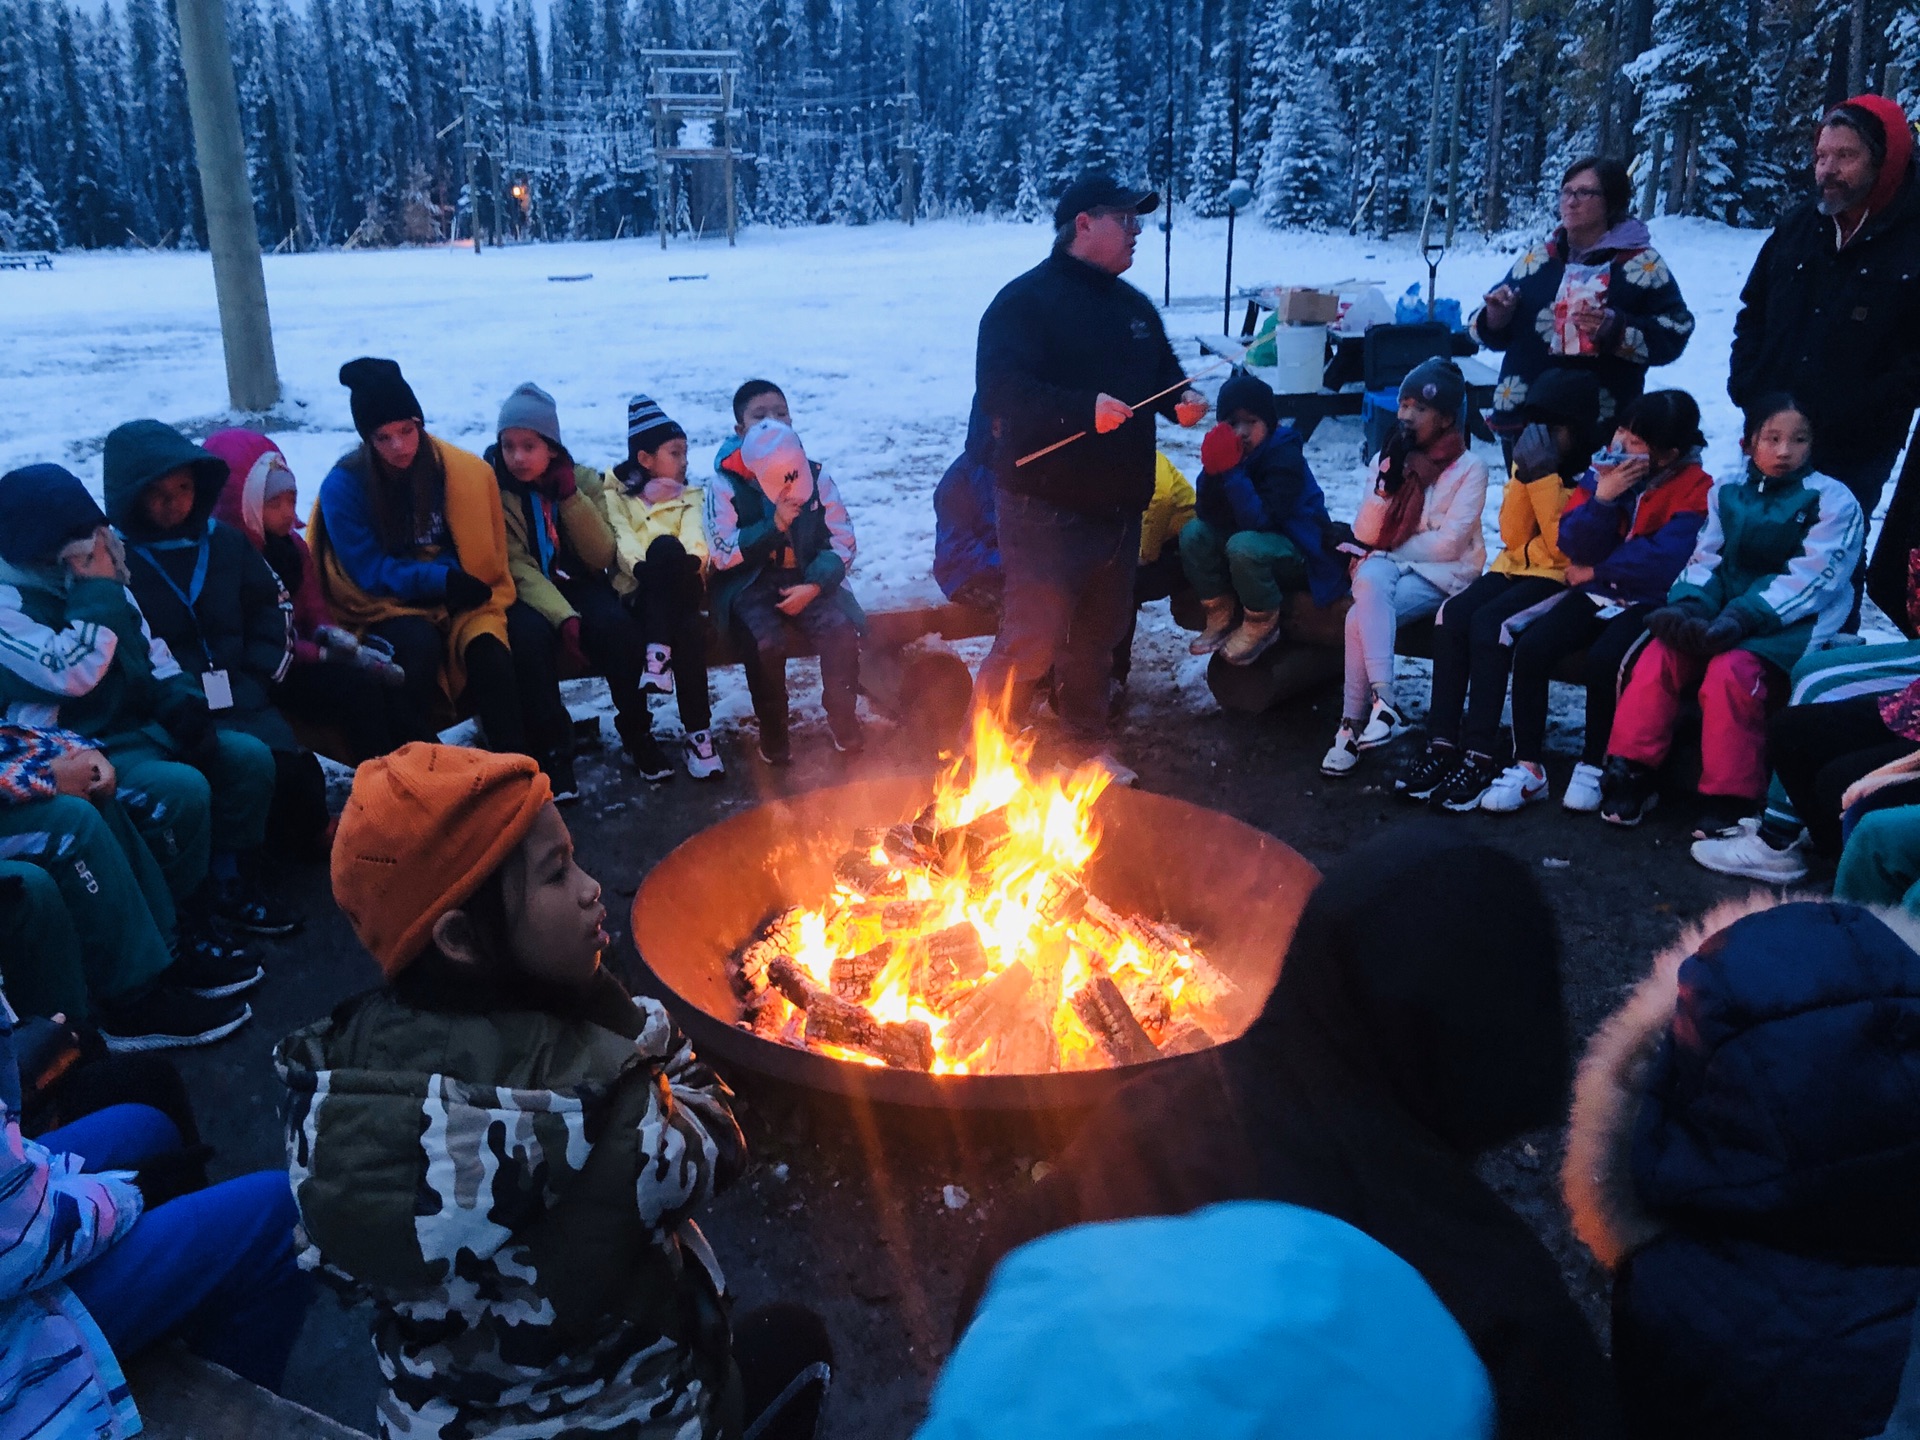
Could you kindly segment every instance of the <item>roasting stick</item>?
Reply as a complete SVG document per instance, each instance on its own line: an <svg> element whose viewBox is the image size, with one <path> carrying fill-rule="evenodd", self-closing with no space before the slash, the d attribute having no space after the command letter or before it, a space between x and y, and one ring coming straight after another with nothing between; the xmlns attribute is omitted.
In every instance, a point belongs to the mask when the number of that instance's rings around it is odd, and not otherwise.
<svg viewBox="0 0 1920 1440"><path fill-rule="evenodd" d="M1158 392L1134 404L1130 408L1137 411L1175 391L1189 386L1196 380L1210 374L1228 362L1225 358L1218 360ZM1016 462L1016 468L1024 466L1031 462L1063 448L1086 436L1090 432L1083 430L1041 449L1019 458Z"/></svg>

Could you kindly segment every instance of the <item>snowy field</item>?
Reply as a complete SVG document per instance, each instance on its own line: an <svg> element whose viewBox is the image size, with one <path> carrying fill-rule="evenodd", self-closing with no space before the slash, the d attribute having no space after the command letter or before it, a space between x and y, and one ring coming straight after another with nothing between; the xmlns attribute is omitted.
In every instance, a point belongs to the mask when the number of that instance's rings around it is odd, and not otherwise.
<svg viewBox="0 0 1920 1440"><path fill-rule="evenodd" d="M932 488L964 437L978 317L999 286L1044 255L1049 236L1041 225L947 222L744 232L739 245L678 243L663 253L654 239L493 249L433 249L269 257L266 274L285 398L267 423L302 481L304 507L329 465L354 439L338 365L358 354L392 355L405 369L437 434L479 451L489 441L499 400L526 378L556 394L565 438L578 459L606 467L624 454L625 398L648 391L690 432L697 475L731 427L730 393L743 378L763 374L785 386L808 451L832 469L850 502L862 545L855 583L864 600L884 603L931 597ZM32 460L61 460L97 488L101 439L121 420L151 414L201 434L229 420L209 257L192 254L63 253L53 272L0 272L6 342L0 355L0 471ZM1763 235L1674 218L1652 227L1700 323L1686 356L1650 381L1691 389L1706 411L1710 470L1730 474L1737 462L1737 418L1723 392L1736 297ZM1237 227L1235 284L1378 281L1391 299L1426 273L1411 241L1279 232L1251 222ZM1225 223L1181 220L1174 234L1173 306L1166 323L1183 358L1199 357L1195 337L1220 330ZM1352 515L1361 478L1356 421L1323 425L1309 453L1338 518ZM1501 278L1520 237L1505 244L1465 241L1442 262L1439 290L1466 305ZM1146 232L1130 279L1159 298L1163 258L1159 232ZM1197 469L1198 434L1162 425L1162 442L1189 473Z"/></svg>

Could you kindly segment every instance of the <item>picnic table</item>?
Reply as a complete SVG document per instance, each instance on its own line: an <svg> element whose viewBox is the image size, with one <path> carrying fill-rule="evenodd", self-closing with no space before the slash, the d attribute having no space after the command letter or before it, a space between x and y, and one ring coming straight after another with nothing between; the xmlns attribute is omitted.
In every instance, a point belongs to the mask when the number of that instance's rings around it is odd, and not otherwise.
<svg viewBox="0 0 1920 1440"><path fill-rule="evenodd" d="M0 252L0 269L24 270L33 269L51 270L53 266L53 259L50 253L42 251L28 252Z"/></svg>

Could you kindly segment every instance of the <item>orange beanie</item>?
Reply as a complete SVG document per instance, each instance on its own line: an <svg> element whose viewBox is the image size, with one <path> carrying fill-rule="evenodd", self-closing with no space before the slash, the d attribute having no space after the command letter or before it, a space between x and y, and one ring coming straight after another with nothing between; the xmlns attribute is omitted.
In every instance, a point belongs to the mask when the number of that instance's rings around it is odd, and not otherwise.
<svg viewBox="0 0 1920 1440"><path fill-rule="evenodd" d="M549 780L528 757L416 741L359 766L332 847L331 870L334 898L389 980L426 949L436 920L465 903L521 842L552 793Z"/></svg>

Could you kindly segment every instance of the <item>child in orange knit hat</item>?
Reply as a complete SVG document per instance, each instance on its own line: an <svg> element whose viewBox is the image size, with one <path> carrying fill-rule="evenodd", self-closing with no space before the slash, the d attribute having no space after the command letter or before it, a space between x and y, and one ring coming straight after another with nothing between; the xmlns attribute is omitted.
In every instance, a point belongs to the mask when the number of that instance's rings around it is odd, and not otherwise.
<svg viewBox="0 0 1920 1440"><path fill-rule="evenodd" d="M600 963L607 941L600 885L581 870L546 777L528 757L417 743L359 767L333 850L334 895L387 982L282 1042L275 1063L287 1090L289 1161L308 1265L373 1294L375 1346L390 1388L382 1403L383 1427L408 1434L537 1437L589 1432L638 1437L732 1437L763 1410L777 1415L763 1435L812 1435L831 1372L831 1351L817 1315L779 1306L730 1324L722 1275L690 1215L745 1168L745 1148L724 1083L698 1059L656 1000L632 997Z"/></svg>

